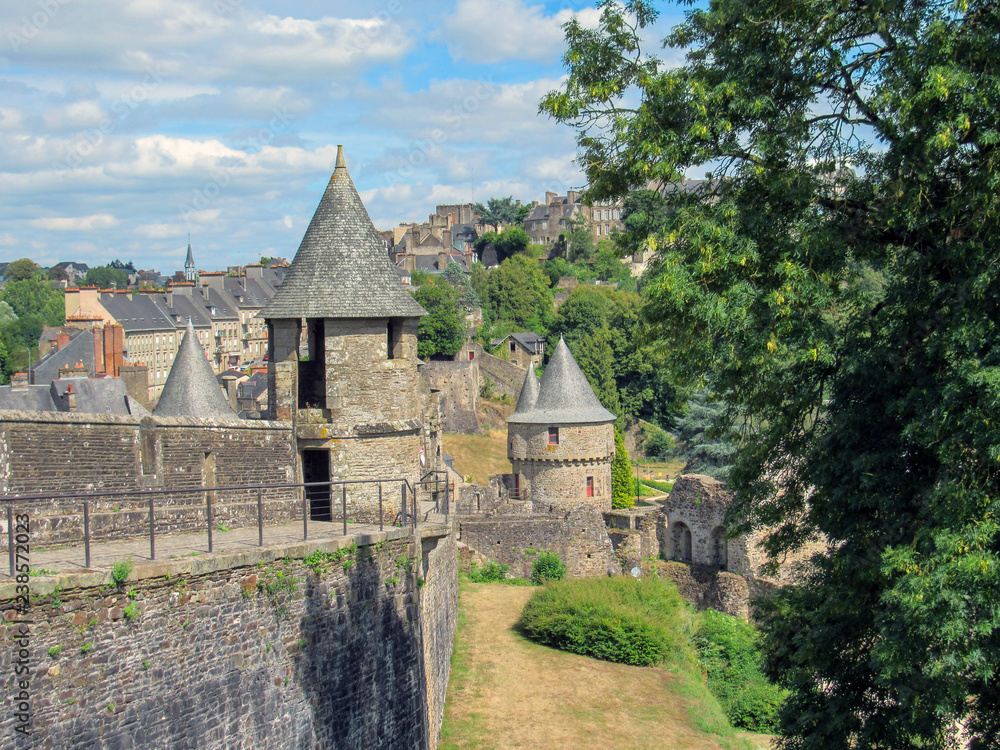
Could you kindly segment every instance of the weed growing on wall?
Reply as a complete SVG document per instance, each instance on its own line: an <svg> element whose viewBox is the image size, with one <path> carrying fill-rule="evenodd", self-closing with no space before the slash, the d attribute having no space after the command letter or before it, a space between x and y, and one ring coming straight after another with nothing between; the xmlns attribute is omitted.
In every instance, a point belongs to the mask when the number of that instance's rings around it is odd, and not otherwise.
<svg viewBox="0 0 1000 750"><path fill-rule="evenodd" d="M131 556L124 560L116 561L112 564L110 575L113 582L116 586L122 586L131 574L133 569Z"/></svg>

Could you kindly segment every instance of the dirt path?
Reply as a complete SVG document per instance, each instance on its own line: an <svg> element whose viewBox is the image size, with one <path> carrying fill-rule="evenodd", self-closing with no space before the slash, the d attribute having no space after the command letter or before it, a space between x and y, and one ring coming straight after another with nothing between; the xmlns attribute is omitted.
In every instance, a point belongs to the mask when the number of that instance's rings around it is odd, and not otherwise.
<svg viewBox="0 0 1000 750"><path fill-rule="evenodd" d="M675 678L665 670L622 666L562 652L529 642L512 629L533 589L495 584L462 584L462 618L446 705L445 728L441 747L445 750L505 750L512 748L587 750L591 748L697 750L717 750L730 747L754 747L744 742L705 735L693 725L686 700L674 694Z"/></svg>

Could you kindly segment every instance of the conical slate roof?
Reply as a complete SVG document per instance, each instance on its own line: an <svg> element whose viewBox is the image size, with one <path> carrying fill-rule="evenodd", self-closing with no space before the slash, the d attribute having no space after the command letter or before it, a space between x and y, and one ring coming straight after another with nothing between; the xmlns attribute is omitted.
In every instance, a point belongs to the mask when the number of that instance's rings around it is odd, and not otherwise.
<svg viewBox="0 0 1000 750"><path fill-rule="evenodd" d="M219 386L211 367L195 334L192 321L189 317L186 333L181 343L153 415L159 417L191 417L236 419L236 415L230 407Z"/></svg>
<svg viewBox="0 0 1000 750"><path fill-rule="evenodd" d="M520 403L513 414L506 420L510 423L547 424L598 423L616 421L616 416L602 406L587 379L577 364L564 340L561 338L540 381L538 395L533 407L521 414Z"/></svg>
<svg viewBox="0 0 1000 750"><path fill-rule="evenodd" d="M347 170L342 149L339 145L336 168L281 286L262 314L264 318L377 318L422 316L426 313L404 286L389 259L382 239L376 231Z"/></svg>
<svg viewBox="0 0 1000 750"><path fill-rule="evenodd" d="M186 259L185 264L185 268L195 268L195 262L193 256L193 252L190 240L190 237L188 242Z"/></svg>
<svg viewBox="0 0 1000 750"><path fill-rule="evenodd" d="M512 414L508 421L520 421L516 418L527 414L533 409L537 400L539 391L539 382L535 372L533 363L529 362L524 382L520 391L515 411Z"/></svg>

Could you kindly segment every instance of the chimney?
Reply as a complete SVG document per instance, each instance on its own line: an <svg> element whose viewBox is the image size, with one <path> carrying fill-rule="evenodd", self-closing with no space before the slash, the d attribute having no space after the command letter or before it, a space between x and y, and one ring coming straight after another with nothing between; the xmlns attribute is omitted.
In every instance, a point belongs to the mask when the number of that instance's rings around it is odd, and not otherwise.
<svg viewBox="0 0 1000 750"><path fill-rule="evenodd" d="M12 390L27 390L29 384L28 379L28 375L26 372L12 373L11 380L11 386Z"/></svg>
<svg viewBox="0 0 1000 750"><path fill-rule="evenodd" d="M416 262L416 258L415 254L411 253L407 253L404 258L404 270L412 273L415 269Z"/></svg>
<svg viewBox="0 0 1000 750"><path fill-rule="evenodd" d="M123 364L120 369L119 374L125 385L127 394L138 402L145 408L151 411L149 393L148 366L141 364Z"/></svg>
<svg viewBox="0 0 1000 750"><path fill-rule="evenodd" d="M113 377L119 377L120 368L124 362L123 352L124 344L124 330L119 324L104 327L103 334L103 353L106 375Z"/></svg>
<svg viewBox="0 0 1000 750"><path fill-rule="evenodd" d="M64 331L60 331L57 337L57 351L61 351L70 341L69 335Z"/></svg>
<svg viewBox="0 0 1000 750"><path fill-rule="evenodd" d="M445 229L441 234L441 243L444 247L444 251L449 254L452 250L453 244L454 242L452 232L450 229Z"/></svg>
<svg viewBox="0 0 1000 750"><path fill-rule="evenodd" d="M550 191L546 191L545 196L545 201L546 205L552 204L557 199L557 193Z"/></svg>
<svg viewBox="0 0 1000 750"><path fill-rule="evenodd" d="M437 264L439 271L444 271L448 265L449 259L449 255L447 251L442 247L442 251L438 253L438 257Z"/></svg>
<svg viewBox="0 0 1000 750"><path fill-rule="evenodd" d="M67 409L70 412L77 412L77 394L74 392L72 384L67 386L67 390L65 394Z"/></svg>
<svg viewBox="0 0 1000 750"><path fill-rule="evenodd" d="M260 280L263 279L263 271L264 269L262 265L258 263L259 264L248 264L246 268L246 274L248 278Z"/></svg>
<svg viewBox="0 0 1000 750"><path fill-rule="evenodd" d="M104 333L105 326L95 326L92 331L93 335L94 358L95 364L94 373L95 377L104 377L107 373L107 364L105 358Z"/></svg>

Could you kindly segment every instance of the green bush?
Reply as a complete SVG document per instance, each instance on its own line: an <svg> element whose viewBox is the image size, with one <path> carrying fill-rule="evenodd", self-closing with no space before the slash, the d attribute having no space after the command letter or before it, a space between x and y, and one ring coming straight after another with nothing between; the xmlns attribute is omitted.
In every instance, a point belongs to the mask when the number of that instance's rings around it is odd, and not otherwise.
<svg viewBox="0 0 1000 750"><path fill-rule="evenodd" d="M481 568L475 563L471 563L468 575L470 581L478 583L501 582L506 579L509 569L509 565L490 560Z"/></svg>
<svg viewBox="0 0 1000 750"><path fill-rule="evenodd" d="M557 553L549 551L543 551L533 563L531 579L534 583L540 585L546 581L556 581L565 578L567 570L564 564Z"/></svg>
<svg viewBox="0 0 1000 750"><path fill-rule="evenodd" d="M663 663L676 664L691 660L687 631L690 615L673 584L656 578L638 579L619 577L568 580L553 582L534 594L523 610L520 626L531 640L560 649L609 661L641 666Z"/></svg>
<svg viewBox="0 0 1000 750"><path fill-rule="evenodd" d="M753 626L734 617L711 610L706 610L698 615L698 627L693 640L699 659L707 674L709 687L716 696L734 726L752 731L765 732L773 731L777 724L778 716L785 699L785 692L769 682L762 672L758 633Z"/></svg>

